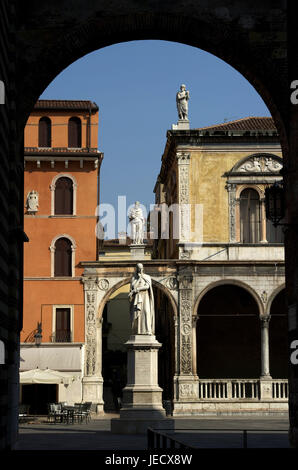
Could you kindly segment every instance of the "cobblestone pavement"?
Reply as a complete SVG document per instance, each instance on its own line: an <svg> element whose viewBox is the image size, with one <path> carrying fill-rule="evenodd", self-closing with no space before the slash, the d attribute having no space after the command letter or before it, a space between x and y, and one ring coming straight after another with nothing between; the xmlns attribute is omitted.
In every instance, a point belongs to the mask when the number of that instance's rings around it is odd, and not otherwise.
<svg viewBox="0 0 298 470"><path fill-rule="evenodd" d="M242 430L248 430L247 444L248 448L289 448L287 432L288 428L288 417L273 418L269 417L248 417L242 416L230 417L191 417L175 418L175 431L169 431L169 436L175 436L180 441L188 445L198 448L239 448L243 446L243 435ZM19 438L15 450L128 450L147 450L147 435L128 435L112 434L110 430L110 418L116 416L106 415L104 417L92 419L89 423L62 424L47 423L46 419L19 424Z"/></svg>

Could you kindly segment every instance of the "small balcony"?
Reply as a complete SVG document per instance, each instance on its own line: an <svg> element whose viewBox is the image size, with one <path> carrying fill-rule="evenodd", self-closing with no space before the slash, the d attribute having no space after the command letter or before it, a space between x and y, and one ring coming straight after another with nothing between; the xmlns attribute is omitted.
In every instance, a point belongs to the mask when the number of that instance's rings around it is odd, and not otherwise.
<svg viewBox="0 0 298 470"><path fill-rule="evenodd" d="M70 331L55 331L50 337L51 342L54 343L71 343L72 341L72 336Z"/></svg>

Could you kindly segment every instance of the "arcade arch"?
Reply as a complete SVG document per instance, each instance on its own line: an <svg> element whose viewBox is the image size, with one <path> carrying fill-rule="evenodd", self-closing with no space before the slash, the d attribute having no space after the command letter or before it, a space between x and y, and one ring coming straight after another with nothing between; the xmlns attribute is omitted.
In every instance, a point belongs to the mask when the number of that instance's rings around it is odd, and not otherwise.
<svg viewBox="0 0 298 470"><path fill-rule="evenodd" d="M102 361L103 391L104 411L109 412L118 411L121 404L122 391L126 384L127 355L125 343L131 335L130 312L130 306L128 298L130 278L124 278L108 290L98 307L98 316L101 320L102 330ZM175 370L175 317L177 317L177 307L174 299L168 289L159 282L152 278L152 283L155 302L155 337L162 345L159 351L158 366L158 382L163 391L163 400L169 402L173 400L173 381Z"/></svg>

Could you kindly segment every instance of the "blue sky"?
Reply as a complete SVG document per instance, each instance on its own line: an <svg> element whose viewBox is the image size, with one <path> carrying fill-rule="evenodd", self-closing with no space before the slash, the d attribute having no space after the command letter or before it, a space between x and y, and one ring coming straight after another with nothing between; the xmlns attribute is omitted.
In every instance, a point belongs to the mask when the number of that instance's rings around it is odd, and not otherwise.
<svg viewBox="0 0 298 470"><path fill-rule="evenodd" d="M162 155L166 140L166 133L177 120L175 96L182 82L190 92L189 117L191 129L249 116L270 116L269 111L260 96L243 76L223 61L205 51L186 45L163 41L132 41L107 47L86 55L63 71L41 95L41 99L76 99L91 100L97 103L100 112L99 129L99 149L105 153L101 173L101 202L113 204L117 209L117 197L126 195L128 205L139 199L147 208L154 201L153 189L159 172Z"/></svg>

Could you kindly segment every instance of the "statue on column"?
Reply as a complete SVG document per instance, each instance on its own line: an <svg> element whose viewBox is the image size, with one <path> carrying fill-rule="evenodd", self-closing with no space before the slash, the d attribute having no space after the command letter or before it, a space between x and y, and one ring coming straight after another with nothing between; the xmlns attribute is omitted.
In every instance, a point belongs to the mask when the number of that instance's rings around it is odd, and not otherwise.
<svg viewBox="0 0 298 470"><path fill-rule="evenodd" d="M183 83L180 87L180 91L177 92L176 97L176 101L178 114L179 120L188 120L188 102L190 97L189 95L189 91L186 90L186 87Z"/></svg>
<svg viewBox="0 0 298 470"><path fill-rule="evenodd" d="M131 303L131 316L132 334L143 334L154 335L155 329L154 299L153 294L151 277L145 274L143 266L140 262L136 267L135 273L131 280L130 291L128 296Z"/></svg>
<svg viewBox="0 0 298 470"><path fill-rule="evenodd" d="M131 223L131 234L133 242L133 244L138 245L142 245L143 243L144 225L145 222L142 210L139 201L136 201L135 204L134 208L131 209L128 216Z"/></svg>

